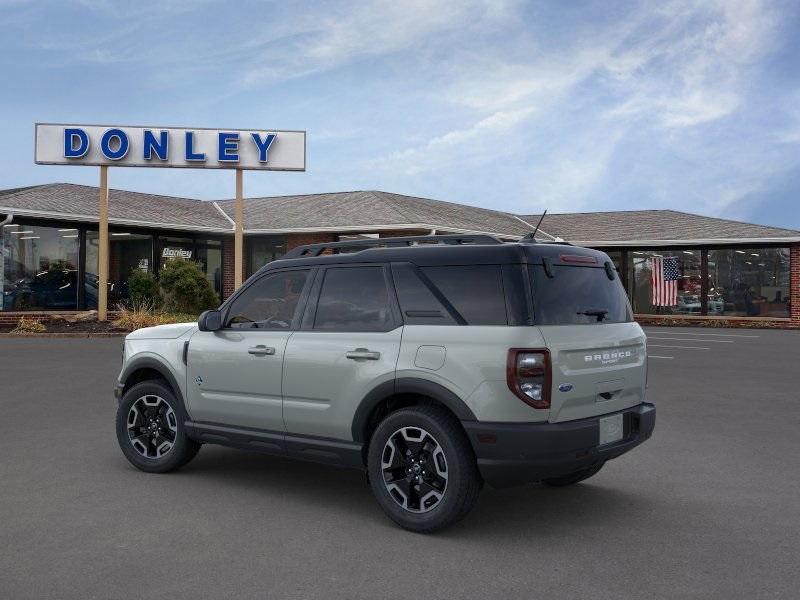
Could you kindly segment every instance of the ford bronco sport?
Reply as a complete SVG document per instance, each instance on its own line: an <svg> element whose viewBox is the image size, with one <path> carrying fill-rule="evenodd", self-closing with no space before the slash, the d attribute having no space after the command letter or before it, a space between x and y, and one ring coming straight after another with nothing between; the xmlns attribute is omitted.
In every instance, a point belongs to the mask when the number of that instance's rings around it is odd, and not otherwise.
<svg viewBox="0 0 800 600"><path fill-rule="evenodd" d="M147 472L167 472L188 463L205 442L365 470L374 495L385 513L402 527L422 533L440 529L464 517L474 505L484 482L497 487L534 482L557 486L573 484L596 474L605 463L646 440L654 429L655 407L645 402L646 343L611 260L605 253L566 244L505 243L488 236L428 236L342 242L303 246L264 266L217 310L204 312L197 323L143 328L127 336L115 394L119 401L116 428L119 445L130 463Z"/></svg>

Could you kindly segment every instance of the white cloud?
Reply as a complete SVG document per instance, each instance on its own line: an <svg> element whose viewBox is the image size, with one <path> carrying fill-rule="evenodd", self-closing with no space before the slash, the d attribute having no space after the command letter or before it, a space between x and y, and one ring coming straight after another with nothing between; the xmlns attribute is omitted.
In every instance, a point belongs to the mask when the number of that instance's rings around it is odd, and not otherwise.
<svg viewBox="0 0 800 600"><path fill-rule="evenodd" d="M453 130L430 139L422 145L397 152L387 158L372 162L376 166L385 165L387 162L408 175L438 170L457 161L462 166L496 159L503 154L502 146L503 142L498 143L498 137L510 131L528 119L534 112L533 107L509 111L499 111L481 120L468 128Z"/></svg>
<svg viewBox="0 0 800 600"><path fill-rule="evenodd" d="M467 30L506 23L511 19L517 2L513 0L443 0L436 2L425 0L407 0L403 2L375 0L368 2L336 4L329 10L322 9L295 20L295 35L302 37L302 42L288 45L285 49L271 47L269 53L245 71L240 80L247 87L329 70L362 58L405 52L415 53L423 45L435 45L437 36L446 38L454 34L458 40Z"/></svg>
<svg viewBox="0 0 800 600"><path fill-rule="evenodd" d="M582 209L608 183L607 176L613 157L630 132L652 131L662 150L690 156L695 153L687 146L699 142L691 132L736 114L747 101L753 71L776 46L777 9L761 0L687 2L678 0L655 8L649 2L616 21L580 27L574 37L561 38L554 44L545 44L535 37L541 30L509 33L505 44L480 54L455 50L447 62L449 80L443 98L463 115L462 125L445 134L438 133L412 148L373 162L387 171L410 174L447 168L500 166L510 152L518 152L521 164L527 160L531 167L518 169L521 179L515 183L525 201L556 210ZM709 211L721 212L757 189L745 165L728 174L728 187L712 189L719 199L707 205ZM491 146L481 153L471 141L487 138L491 130ZM717 160L735 161L717 154ZM510 61L508 55L525 56Z"/></svg>

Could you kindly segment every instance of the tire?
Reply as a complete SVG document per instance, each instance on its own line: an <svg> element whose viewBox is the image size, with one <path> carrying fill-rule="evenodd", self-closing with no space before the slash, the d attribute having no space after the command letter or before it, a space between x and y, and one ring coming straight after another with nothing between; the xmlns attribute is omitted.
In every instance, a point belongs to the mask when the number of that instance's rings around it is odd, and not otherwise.
<svg viewBox="0 0 800 600"><path fill-rule="evenodd" d="M199 452L200 444L188 438L184 424L187 417L183 406L169 387L158 379L138 383L131 387L124 395L119 405L116 418L116 430L118 442L123 453L130 463L142 471L156 473L162 473L178 469L190 461Z"/></svg>
<svg viewBox="0 0 800 600"><path fill-rule="evenodd" d="M370 441L368 453L368 478L374 495L387 516L404 529L421 533L430 533L449 526L465 517L476 503L482 484L473 451L457 419L443 409L433 406L418 406L402 409L390 414L378 425Z"/></svg>
<svg viewBox="0 0 800 600"><path fill-rule="evenodd" d="M587 479L593 476L601 470L605 463L601 461L601 463L588 468L564 476L545 479L542 481L547 485L554 487L562 487L572 485Z"/></svg>

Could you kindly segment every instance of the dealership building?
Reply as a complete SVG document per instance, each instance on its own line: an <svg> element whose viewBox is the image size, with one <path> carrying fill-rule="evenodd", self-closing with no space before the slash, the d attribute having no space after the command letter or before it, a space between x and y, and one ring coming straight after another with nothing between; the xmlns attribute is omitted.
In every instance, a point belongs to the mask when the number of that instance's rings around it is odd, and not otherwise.
<svg viewBox="0 0 800 600"><path fill-rule="evenodd" d="M757 225L666 210L547 214L535 236L541 242L562 241L605 250L615 263L639 321L725 320L732 325L751 324L774 327L800 327L800 231ZM96 308L98 296L98 187L59 183L0 190L1 256L0 267L0 322L15 319L22 313L50 314ZM357 191L295 196L251 198L245 200L243 271L248 276L294 247L305 244L352 239L435 234L487 234L511 241L532 233L540 215L518 215L453 203L377 191ZM222 300L234 291L234 200L208 201L111 189L109 200L109 306L127 299L127 280L134 268L157 274L168 259L197 260ZM666 299L655 297L656 269L673 281L676 291Z"/></svg>

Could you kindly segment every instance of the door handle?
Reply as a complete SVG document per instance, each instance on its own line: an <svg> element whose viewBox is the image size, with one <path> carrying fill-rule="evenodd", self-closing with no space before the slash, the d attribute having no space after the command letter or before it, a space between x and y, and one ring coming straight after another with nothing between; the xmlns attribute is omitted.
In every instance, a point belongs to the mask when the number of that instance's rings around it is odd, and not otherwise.
<svg viewBox="0 0 800 600"><path fill-rule="evenodd" d="M371 351L365 348L358 348L354 350L346 352L346 358L352 359L380 360L380 352L375 351Z"/></svg>
<svg viewBox="0 0 800 600"><path fill-rule="evenodd" d="M275 355L275 347L267 347L264 345L257 345L248 349L248 353L252 355L260 356Z"/></svg>

